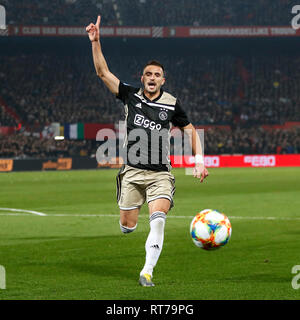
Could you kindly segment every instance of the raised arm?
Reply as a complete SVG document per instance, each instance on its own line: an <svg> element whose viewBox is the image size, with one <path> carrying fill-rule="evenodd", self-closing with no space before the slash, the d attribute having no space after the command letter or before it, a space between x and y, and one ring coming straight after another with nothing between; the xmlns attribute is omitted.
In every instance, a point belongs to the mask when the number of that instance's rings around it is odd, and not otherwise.
<svg viewBox="0 0 300 320"><path fill-rule="evenodd" d="M97 75L102 79L104 83L113 94L118 94L120 81L115 75L110 72L107 64L102 52L100 41L100 26L101 16L98 16L96 24L90 23L86 28L89 38L92 44L92 51L94 64Z"/></svg>

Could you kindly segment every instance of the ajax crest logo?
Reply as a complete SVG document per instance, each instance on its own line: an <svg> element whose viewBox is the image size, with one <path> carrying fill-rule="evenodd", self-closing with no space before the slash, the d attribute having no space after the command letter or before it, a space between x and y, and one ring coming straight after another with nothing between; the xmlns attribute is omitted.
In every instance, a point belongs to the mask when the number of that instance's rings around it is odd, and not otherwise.
<svg viewBox="0 0 300 320"><path fill-rule="evenodd" d="M168 115L166 111L161 111L159 114L159 116L160 120L165 121L168 117Z"/></svg>

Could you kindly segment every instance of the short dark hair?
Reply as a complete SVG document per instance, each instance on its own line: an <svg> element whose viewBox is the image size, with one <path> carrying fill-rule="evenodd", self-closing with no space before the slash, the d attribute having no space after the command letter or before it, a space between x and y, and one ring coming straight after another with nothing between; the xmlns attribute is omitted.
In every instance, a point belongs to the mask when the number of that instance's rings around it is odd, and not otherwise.
<svg viewBox="0 0 300 320"><path fill-rule="evenodd" d="M144 70L147 66L152 65L156 66L161 67L164 73L165 73L164 67L159 61L155 60L150 60L152 61L149 61L144 65L143 70L144 72Z"/></svg>

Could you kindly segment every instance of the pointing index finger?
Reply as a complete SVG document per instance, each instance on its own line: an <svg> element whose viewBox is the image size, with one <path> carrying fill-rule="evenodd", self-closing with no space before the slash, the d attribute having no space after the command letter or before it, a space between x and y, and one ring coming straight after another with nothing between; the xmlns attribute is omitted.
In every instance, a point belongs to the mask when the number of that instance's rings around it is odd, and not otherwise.
<svg viewBox="0 0 300 320"><path fill-rule="evenodd" d="M101 17L102 16L98 15L96 25L96 27L99 27L100 25Z"/></svg>

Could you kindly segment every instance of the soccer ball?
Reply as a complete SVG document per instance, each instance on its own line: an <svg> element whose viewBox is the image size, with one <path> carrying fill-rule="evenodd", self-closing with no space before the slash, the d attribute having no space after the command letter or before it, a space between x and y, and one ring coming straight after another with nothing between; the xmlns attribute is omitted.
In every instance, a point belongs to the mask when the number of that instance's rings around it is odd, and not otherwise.
<svg viewBox="0 0 300 320"><path fill-rule="evenodd" d="M192 239L196 246L206 250L211 250L219 248L225 245L229 240L231 236L232 230L231 224L228 218L224 214L212 209L205 209L196 215L193 219L190 226L190 232Z"/></svg>

